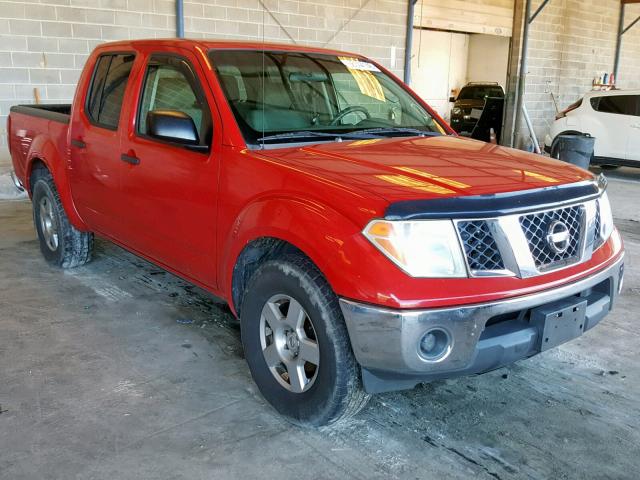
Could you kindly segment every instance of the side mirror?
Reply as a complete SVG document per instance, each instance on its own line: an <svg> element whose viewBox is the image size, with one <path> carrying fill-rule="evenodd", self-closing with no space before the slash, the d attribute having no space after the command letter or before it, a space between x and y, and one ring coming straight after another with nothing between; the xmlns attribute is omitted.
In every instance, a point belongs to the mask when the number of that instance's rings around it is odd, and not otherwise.
<svg viewBox="0 0 640 480"><path fill-rule="evenodd" d="M456 100L457 99L453 96L450 96L449 98L449 102L454 103Z"/></svg>
<svg viewBox="0 0 640 480"><path fill-rule="evenodd" d="M199 146L199 138L197 130L191 117L184 112L172 110L154 110L147 113L147 127L148 135L163 140L187 146Z"/></svg>

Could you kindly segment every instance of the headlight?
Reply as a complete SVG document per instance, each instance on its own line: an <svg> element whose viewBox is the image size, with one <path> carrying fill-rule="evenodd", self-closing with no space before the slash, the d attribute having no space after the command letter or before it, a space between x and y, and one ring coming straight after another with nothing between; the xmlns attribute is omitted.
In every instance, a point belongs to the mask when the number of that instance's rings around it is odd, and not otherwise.
<svg viewBox="0 0 640 480"><path fill-rule="evenodd" d="M462 113L462 112L461 108L457 107L454 107L451 112L453 116L454 115L458 115Z"/></svg>
<svg viewBox="0 0 640 480"><path fill-rule="evenodd" d="M600 236L602 239L603 243L607 241L609 237L612 233L614 228L612 212L610 202L608 196L605 191L599 200L600 216Z"/></svg>
<svg viewBox="0 0 640 480"><path fill-rule="evenodd" d="M396 221L374 220L368 224L363 233L368 240L399 267L413 277L429 277L433 278L450 277L466 277L467 273L463 256L454 225L450 220L405 221Z"/></svg>

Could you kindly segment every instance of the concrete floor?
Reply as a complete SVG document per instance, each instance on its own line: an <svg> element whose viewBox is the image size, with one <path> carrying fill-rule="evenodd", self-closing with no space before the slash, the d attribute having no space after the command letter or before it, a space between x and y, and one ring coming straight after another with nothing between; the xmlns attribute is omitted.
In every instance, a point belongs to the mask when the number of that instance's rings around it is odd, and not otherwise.
<svg viewBox="0 0 640 480"><path fill-rule="evenodd" d="M205 479L218 478L339 479L348 478L609 479L636 479L640 470L640 364L638 360L640 287L640 170L623 169L611 175L610 193L627 248L627 274L623 295L614 312L600 326L573 342L513 366L481 376L432 383L410 391L376 396L362 413L347 424L323 430L304 430L285 424L257 393L244 361L236 323L223 305L207 294L108 243L99 241L94 262L66 273L47 266L40 255L31 223L29 201L0 201L0 479Z"/></svg>

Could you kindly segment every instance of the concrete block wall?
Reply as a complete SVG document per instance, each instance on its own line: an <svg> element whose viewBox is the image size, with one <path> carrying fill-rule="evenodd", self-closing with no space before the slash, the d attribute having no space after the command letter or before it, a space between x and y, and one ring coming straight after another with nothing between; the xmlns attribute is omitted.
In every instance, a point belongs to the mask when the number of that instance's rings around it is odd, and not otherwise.
<svg viewBox="0 0 640 480"><path fill-rule="evenodd" d="M66 103L71 101L78 77L89 53L97 44L120 39L174 37L175 33L175 0L0 0L0 155L6 155L6 120L11 104L34 103L34 89L37 88L43 103ZM202 0L185 2L185 37L257 40L302 44L355 51L376 59L400 76L403 67L406 14L406 2L402 0Z"/></svg>
<svg viewBox="0 0 640 480"><path fill-rule="evenodd" d="M640 23L636 23L627 33L623 35L619 73L620 81L620 85L624 88L629 88L640 89ZM626 6L625 19L625 26L629 25L631 22L640 16L640 4L631 4Z"/></svg>
<svg viewBox="0 0 640 480"><path fill-rule="evenodd" d="M552 0L531 25L529 45L529 63L525 101L540 143L544 140L556 113L551 93L555 94L560 110L575 101L592 88L592 80L597 75L613 72L613 66L619 14L619 0ZM640 88L640 25L636 25L623 36L618 85L622 89ZM640 5L627 5L626 24L640 15ZM514 39L519 48L518 39Z"/></svg>

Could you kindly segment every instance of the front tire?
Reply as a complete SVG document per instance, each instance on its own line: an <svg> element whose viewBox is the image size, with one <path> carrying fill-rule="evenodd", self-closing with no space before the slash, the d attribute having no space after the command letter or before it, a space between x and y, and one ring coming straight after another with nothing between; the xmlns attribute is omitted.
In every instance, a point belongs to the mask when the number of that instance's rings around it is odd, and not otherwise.
<svg viewBox="0 0 640 480"><path fill-rule="evenodd" d="M320 272L311 261L300 255L289 255L279 259L269 260L259 267L250 280L241 307L241 329L244 352L253 378L264 398L281 414L295 424L306 426L321 426L331 424L354 415L364 407L369 398L362 388L359 367L352 352L348 334L336 296Z"/></svg>
<svg viewBox="0 0 640 480"><path fill-rule="evenodd" d="M63 268L73 268L84 264L91 260L93 245L93 234L89 232L81 232L71 225L65 212L53 179L49 171L40 169L34 172L32 183L32 199L34 224L38 237L41 251L44 257L50 264Z"/></svg>

